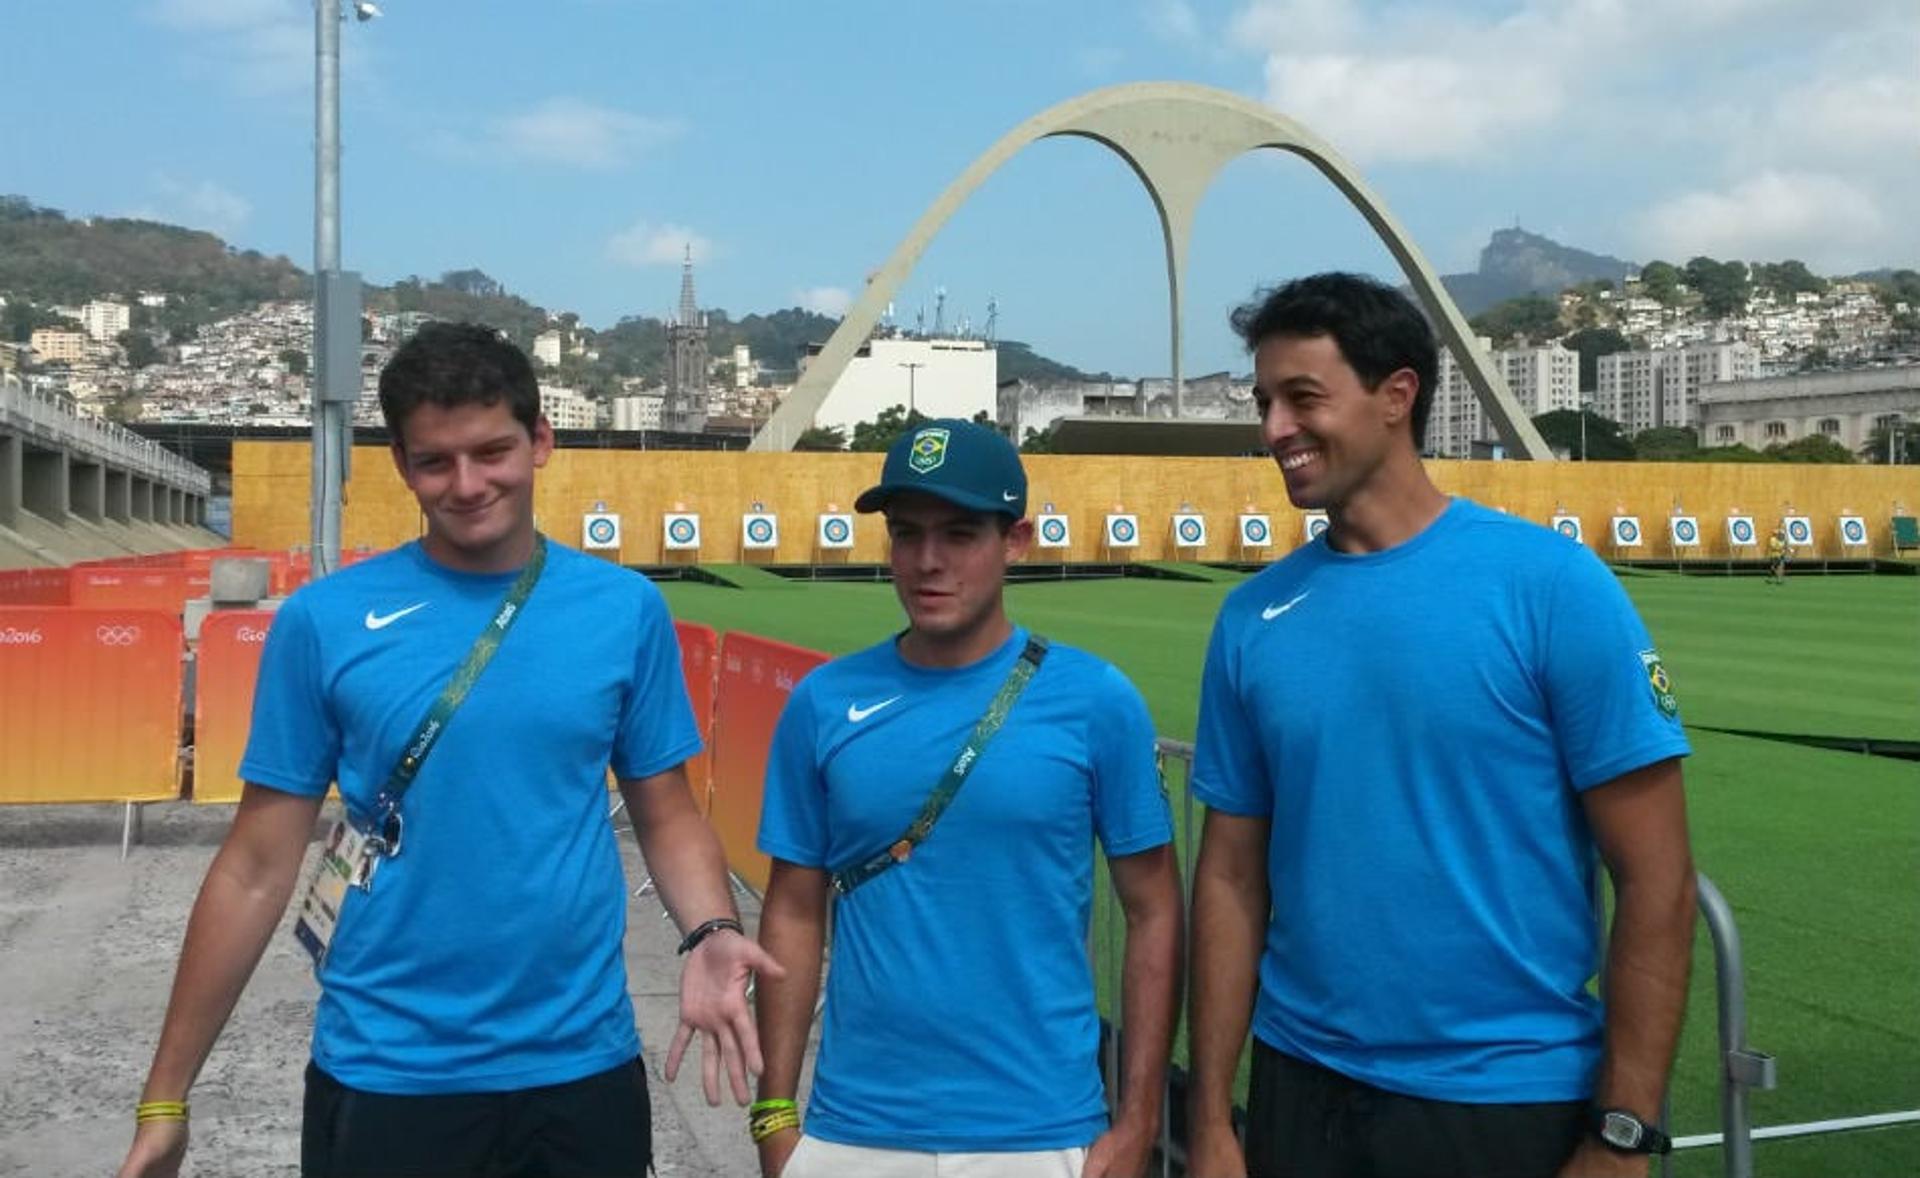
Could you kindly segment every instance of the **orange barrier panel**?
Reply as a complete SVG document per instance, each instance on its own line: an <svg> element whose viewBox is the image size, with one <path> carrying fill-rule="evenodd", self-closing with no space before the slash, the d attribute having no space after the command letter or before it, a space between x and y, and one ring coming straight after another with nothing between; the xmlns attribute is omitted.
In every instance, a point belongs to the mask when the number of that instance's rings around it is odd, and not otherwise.
<svg viewBox="0 0 1920 1178"><path fill-rule="evenodd" d="M210 574L206 569L194 570L183 568L138 568L114 565L70 569L69 604L77 607L157 609L180 616L188 599L206 596L209 592Z"/></svg>
<svg viewBox="0 0 1920 1178"><path fill-rule="evenodd" d="M182 698L182 628L177 612L125 609L0 607L0 803L154 801L177 797Z"/></svg>
<svg viewBox="0 0 1920 1178"><path fill-rule="evenodd" d="M771 863L755 846L763 796L764 772L775 725L793 687L806 674L829 659L826 654L751 635L729 631L721 642L715 708L711 805L708 819L720 837L730 868L751 887L764 895Z"/></svg>
<svg viewBox="0 0 1920 1178"><path fill-rule="evenodd" d="M243 787L238 771L249 730L258 668L274 612L269 610L214 611L202 623L196 658L193 801L200 803L238 802Z"/></svg>
<svg viewBox="0 0 1920 1178"><path fill-rule="evenodd" d="M0 606L60 606L70 602L71 571L65 568L47 568L0 572Z"/></svg>
<svg viewBox="0 0 1920 1178"><path fill-rule="evenodd" d="M719 657L719 635L712 628L701 624L675 621L674 626L680 650L681 664L698 732L706 750L687 763L687 774L694 797L705 813L711 811L713 746L715 711L715 682Z"/></svg>

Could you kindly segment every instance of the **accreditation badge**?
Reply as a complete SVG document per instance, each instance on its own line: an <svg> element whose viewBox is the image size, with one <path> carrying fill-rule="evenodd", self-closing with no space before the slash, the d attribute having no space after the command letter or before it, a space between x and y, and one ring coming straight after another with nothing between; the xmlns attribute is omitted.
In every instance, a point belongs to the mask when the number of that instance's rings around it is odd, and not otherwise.
<svg viewBox="0 0 1920 1178"><path fill-rule="evenodd" d="M370 846L370 840L343 818L335 822L320 850L293 930L296 938L311 957L317 972L325 961L349 888L370 889L372 879L382 857Z"/></svg>

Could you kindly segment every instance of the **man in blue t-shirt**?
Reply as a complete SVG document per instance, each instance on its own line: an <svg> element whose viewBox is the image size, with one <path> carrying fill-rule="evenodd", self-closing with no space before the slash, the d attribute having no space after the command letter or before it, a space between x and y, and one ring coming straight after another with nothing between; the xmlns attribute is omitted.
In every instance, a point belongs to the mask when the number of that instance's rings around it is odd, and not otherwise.
<svg viewBox="0 0 1920 1178"><path fill-rule="evenodd" d="M385 1175L643 1176L652 1157L647 1088L624 971L625 887L605 798L609 767L618 780L649 868L685 936L680 1028L665 1066L671 1081L691 1034L704 1036L706 1097L718 1104L717 1062L724 1054L740 1101L760 1060L745 991L750 970L779 968L740 931L719 843L691 800L682 766L700 748L663 599L646 579L543 540L533 526L534 478L554 447L529 361L513 344L481 325L430 324L397 351L380 378L395 465L427 520L423 539L313 582L281 608L262 658L238 812L196 901L123 1178L173 1176L187 1151L186 1095L285 909L329 784L336 782L354 828L389 838L366 888L346 888L331 942L316 953L321 990L307 1075L300 1168L307 1178ZM450 715L436 702L484 631L502 633L494 653ZM405 757L413 776L389 831L380 799Z"/></svg>
<svg viewBox="0 0 1920 1178"><path fill-rule="evenodd" d="M794 687L769 753L758 847L774 859L759 932L763 946L786 967L785 981L762 980L756 998L767 1067L750 1123L767 1177L990 1175L1003 1178L1139 1175L1158 1131L1166 1060L1177 1010L1182 915L1169 809L1158 777L1152 724L1140 695L1118 670L1083 651L1039 642L1007 618L1002 597L1006 571L1031 545L1026 479L1014 448L994 430L959 420L935 420L913 428L886 455L880 484L858 497L857 510L885 512L894 583L909 624L898 636L817 669ZM1110 1127L1096 1059L1100 1033L1087 947L1096 837L1126 914L1124 1080L1118 1113ZM803 1138L794 1101L822 970L829 896L837 891L832 962ZM961 786L922 839L905 832L958 774ZM1005 719L984 739L976 727L989 712Z"/></svg>
<svg viewBox="0 0 1920 1178"><path fill-rule="evenodd" d="M1287 284L1233 317L1253 357L1263 436L1296 506L1328 513L1328 532L1231 592L1218 614L1203 675L1193 788L1208 809L1193 891L1190 1168L1196 1178L1244 1175L1331 1178L1646 1174L1649 1153L1665 1148L1656 1122L1686 999L1695 898L1679 761L1688 751L1666 669L1612 574L1586 548L1550 530L1439 492L1418 459L1438 363L1430 328L1406 297L1370 279L1327 273ZM1617 905L1598 999L1587 986L1598 969L1595 849L1612 877ZM1244 1150L1229 1123L1235 1068L1250 1026L1255 1040Z"/></svg>

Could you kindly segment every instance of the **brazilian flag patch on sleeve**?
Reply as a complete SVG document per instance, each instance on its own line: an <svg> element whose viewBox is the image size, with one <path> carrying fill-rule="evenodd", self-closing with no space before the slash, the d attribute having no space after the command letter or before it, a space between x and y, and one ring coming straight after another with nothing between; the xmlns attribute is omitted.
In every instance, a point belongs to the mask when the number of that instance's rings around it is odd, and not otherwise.
<svg viewBox="0 0 1920 1178"><path fill-rule="evenodd" d="M1654 702L1664 716L1671 717L1677 716L1678 708L1677 700L1673 692L1671 678L1656 650L1651 649L1640 652L1639 657L1645 670Z"/></svg>

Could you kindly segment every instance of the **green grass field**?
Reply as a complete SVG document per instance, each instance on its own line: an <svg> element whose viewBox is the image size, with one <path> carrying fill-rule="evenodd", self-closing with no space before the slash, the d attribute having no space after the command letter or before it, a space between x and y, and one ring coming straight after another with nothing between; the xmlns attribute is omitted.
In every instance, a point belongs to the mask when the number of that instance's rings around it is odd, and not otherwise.
<svg viewBox="0 0 1920 1178"><path fill-rule="evenodd" d="M1779 1057L1780 1090L1754 1097L1755 1123L1766 1125L1920 1108L1920 765L1695 729L1687 776L1696 859L1733 904L1747 956L1751 1043ZM1920 577L1802 577L1776 588L1754 579L1636 576L1623 580L1665 657L1689 725L1802 735L1920 740ZM1018 585L1009 588L1009 609L1024 625L1110 658L1139 685L1164 736L1191 738L1207 628L1230 585L1131 579ZM888 585L808 585L777 593L682 584L663 585L676 616L839 653L870 644L903 623ZM1756 1146L1757 1173L1802 1178L1920 1174L1920 1125L1800 1141L1762 1142ZM1703 927L1699 935L1692 1002L1674 1082L1674 1130L1683 1135L1718 1129L1713 961ZM1692 1178L1721 1172L1717 1149L1680 1154L1673 1172Z"/></svg>

